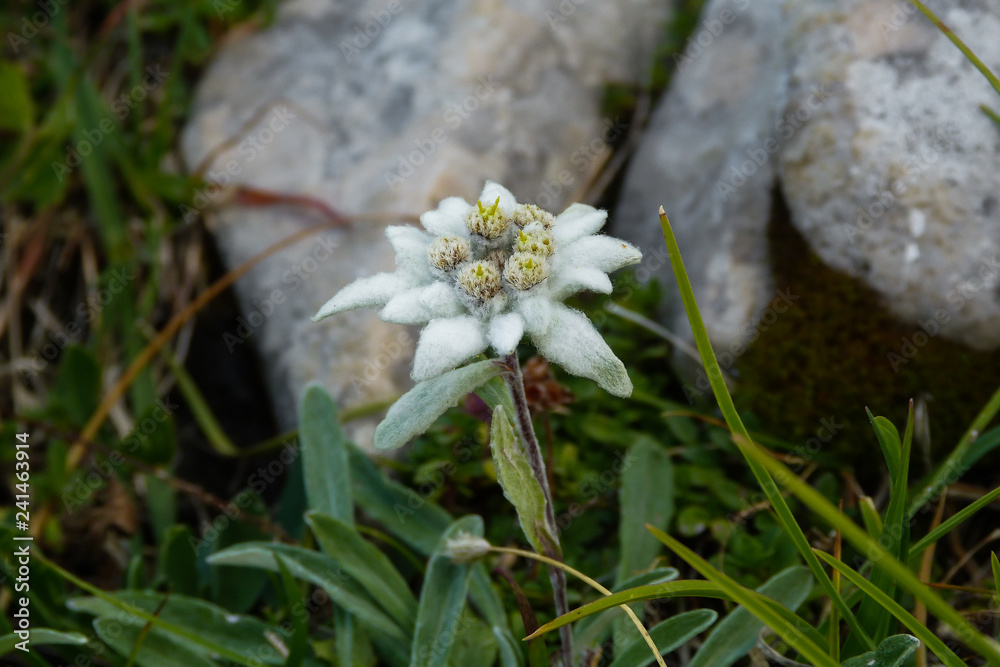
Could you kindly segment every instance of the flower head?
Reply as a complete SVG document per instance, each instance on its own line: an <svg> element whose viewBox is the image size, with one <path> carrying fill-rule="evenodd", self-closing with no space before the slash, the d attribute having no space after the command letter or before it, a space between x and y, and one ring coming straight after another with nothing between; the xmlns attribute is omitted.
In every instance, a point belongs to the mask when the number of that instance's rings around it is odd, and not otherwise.
<svg viewBox="0 0 1000 667"><path fill-rule="evenodd" d="M604 224L608 213L583 204L573 204L557 217L531 204L519 204L509 190L488 181L478 201L471 205L457 196L443 200L436 209L420 216L424 231L410 226L390 226L385 232L396 253L397 270L360 279L344 288L321 308L315 320L358 307L382 307L380 317L386 321L407 324L426 324L417 347L412 375L416 381L427 380L465 363L490 347L499 355L511 354L526 332L540 354L574 374L593 379L606 390L618 396L629 396L632 386L624 367L584 315L561 302L580 291L612 292L608 273L641 260L641 252L626 242L597 233Z"/></svg>
<svg viewBox="0 0 1000 667"><path fill-rule="evenodd" d="M483 538L460 531L456 536L447 540L443 552L446 557L456 563L468 563L476 561L489 553L491 546L489 542Z"/></svg>

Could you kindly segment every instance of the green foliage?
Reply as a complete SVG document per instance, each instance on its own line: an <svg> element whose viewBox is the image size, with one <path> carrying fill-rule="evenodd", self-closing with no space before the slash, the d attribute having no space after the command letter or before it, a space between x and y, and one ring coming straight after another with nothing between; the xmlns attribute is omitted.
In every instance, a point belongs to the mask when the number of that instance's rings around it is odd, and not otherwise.
<svg viewBox="0 0 1000 667"><path fill-rule="evenodd" d="M636 442L629 450L625 461L620 490L620 506L621 518L619 524L620 553L616 579L621 582L630 576L649 567L660 549L660 545L645 529L646 522L663 529L670 525L674 512L674 470L669 457L663 448L650 439L646 438Z"/></svg>
<svg viewBox="0 0 1000 667"><path fill-rule="evenodd" d="M746 655L756 644L758 635L765 625L754 618L753 614L743 607L738 607L725 617L711 632L690 663L690 667L727 667ZM756 592L771 598L794 612L804 602L814 585L814 580L807 567L795 566L780 572L757 589Z"/></svg>
<svg viewBox="0 0 1000 667"><path fill-rule="evenodd" d="M900 667L908 657L915 653L920 644L918 639L910 635L894 635L883 640L876 651L867 653L848 660L842 663L841 667Z"/></svg>

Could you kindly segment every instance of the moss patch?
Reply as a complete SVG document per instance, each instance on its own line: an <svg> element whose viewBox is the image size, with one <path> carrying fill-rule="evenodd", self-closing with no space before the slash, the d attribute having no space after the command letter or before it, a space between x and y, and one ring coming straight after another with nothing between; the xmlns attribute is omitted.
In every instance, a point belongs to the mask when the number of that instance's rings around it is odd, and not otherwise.
<svg viewBox="0 0 1000 667"><path fill-rule="evenodd" d="M867 405L874 414L888 417L903 431L908 400L925 394L933 398L928 402L933 456L938 461L951 450L1000 381L1000 351L982 354L938 336L926 336L920 328L891 317L878 295L863 284L824 265L793 226L780 194L776 194L769 234L771 264L775 288L786 288L800 297L793 308L781 315L738 360L739 388L734 397L740 408L753 410L767 432L792 442L801 442L814 435L824 417L845 425L831 444L851 463L860 464L879 451L864 410Z"/></svg>

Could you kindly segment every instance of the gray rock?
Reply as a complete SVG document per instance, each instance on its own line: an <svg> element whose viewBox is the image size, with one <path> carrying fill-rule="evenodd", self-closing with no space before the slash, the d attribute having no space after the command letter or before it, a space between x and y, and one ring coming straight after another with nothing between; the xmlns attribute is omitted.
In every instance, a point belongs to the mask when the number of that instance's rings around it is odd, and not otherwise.
<svg viewBox="0 0 1000 667"><path fill-rule="evenodd" d="M703 23L683 58L673 86L655 112L651 126L629 170L614 222L616 233L647 248L663 242L649 221L661 203L671 217L710 334L718 346L739 352L754 334L757 320L784 286L771 284L765 233L772 211L772 191L780 187L795 226L824 263L863 281L879 293L893 314L916 325L935 319L943 336L984 351L1000 346L1000 265L997 261L1000 239L996 195L1000 133L978 106L1000 107L1000 96L947 39L908 3L877 0L709 1L703 13ZM972 47L987 65L1000 72L1000 4L994 0L969 0L946 10L941 18ZM679 298L666 305L666 319L677 331L690 332ZM669 266L659 272L672 284Z"/></svg>
<svg viewBox="0 0 1000 667"><path fill-rule="evenodd" d="M343 314L314 325L308 318L341 287L357 277L392 268L392 251L382 235L383 224L408 222L446 196L459 195L473 201L487 178L504 183L520 198L557 210L589 180L609 151L605 139L624 130L621 120L601 118L600 100L607 81L640 81L650 60L670 3L642 0L623 4L577 0L462 2L457 0L345 2L298 0L284 4L274 27L226 45L200 85L192 120L182 136L185 159L192 168L207 161L208 180L313 198L347 214L379 215L379 220L361 219L348 229L325 231L263 262L236 285L248 325L260 299L281 299L247 336L226 337L230 347L250 338L262 356L279 420L286 426L295 423L295 400L306 382L321 380L344 405L399 393L406 388L415 332L379 322L372 311ZM195 202L195 209L212 208L211 224L227 264L234 267L293 232L317 224L323 217L303 206L239 206L213 190ZM355 436L370 441L370 424Z"/></svg>

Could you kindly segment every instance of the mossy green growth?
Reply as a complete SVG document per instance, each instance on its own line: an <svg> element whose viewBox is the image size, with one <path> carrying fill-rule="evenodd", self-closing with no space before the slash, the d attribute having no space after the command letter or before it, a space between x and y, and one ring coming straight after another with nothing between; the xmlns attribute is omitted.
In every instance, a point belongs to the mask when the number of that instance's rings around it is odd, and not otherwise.
<svg viewBox="0 0 1000 667"><path fill-rule="evenodd" d="M770 256L775 289L786 289L800 298L771 324L735 363L740 376L734 398L740 410L751 409L767 434L799 444L816 435L823 419L844 425L824 448L824 455L834 455L863 474L866 466L879 465L878 445L864 409L867 405L875 415L887 416L902 432L910 399L927 398L931 439L931 459L938 463L953 447L1000 382L1000 350L983 354L893 317L876 293L858 281L824 265L793 226L782 201L777 197L769 232ZM915 472L921 474L925 455L915 442Z"/></svg>

